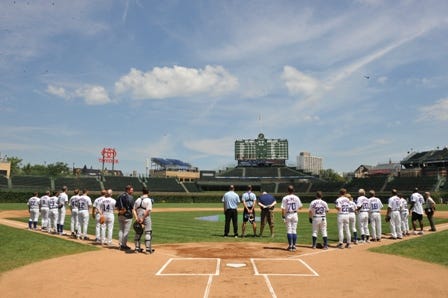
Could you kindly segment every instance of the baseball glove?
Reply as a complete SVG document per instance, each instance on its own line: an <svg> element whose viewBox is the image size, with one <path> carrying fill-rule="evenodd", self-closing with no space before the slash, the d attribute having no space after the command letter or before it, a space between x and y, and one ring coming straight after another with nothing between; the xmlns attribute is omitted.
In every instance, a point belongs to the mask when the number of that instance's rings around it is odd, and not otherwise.
<svg viewBox="0 0 448 298"><path fill-rule="evenodd" d="M138 234L143 234L143 225L136 221L134 221L133 226L134 231Z"/></svg>
<svg viewBox="0 0 448 298"><path fill-rule="evenodd" d="M388 215L385 217L385 221L387 222L390 222L391 217Z"/></svg>
<svg viewBox="0 0 448 298"><path fill-rule="evenodd" d="M99 220L100 224L104 224L105 222L105 216L103 215L101 215Z"/></svg>

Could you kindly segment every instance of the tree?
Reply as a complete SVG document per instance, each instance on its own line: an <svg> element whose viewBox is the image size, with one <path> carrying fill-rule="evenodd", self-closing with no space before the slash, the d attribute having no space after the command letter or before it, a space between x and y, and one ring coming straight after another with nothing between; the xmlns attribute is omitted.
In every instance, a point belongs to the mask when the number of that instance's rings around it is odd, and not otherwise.
<svg viewBox="0 0 448 298"><path fill-rule="evenodd" d="M20 173L21 171L20 166L20 165L22 161L23 160L17 157L9 157L8 156L7 161L11 163L11 170L10 174L13 175L21 174Z"/></svg>
<svg viewBox="0 0 448 298"><path fill-rule="evenodd" d="M54 163L56 164L49 164L47 167L48 175L54 177L59 176L63 176L69 174L70 172L69 168L67 163L59 162Z"/></svg>
<svg viewBox="0 0 448 298"><path fill-rule="evenodd" d="M321 178L328 181L329 182L339 182L343 183L345 182L345 178L338 174L338 173L331 169L320 170L320 178Z"/></svg>

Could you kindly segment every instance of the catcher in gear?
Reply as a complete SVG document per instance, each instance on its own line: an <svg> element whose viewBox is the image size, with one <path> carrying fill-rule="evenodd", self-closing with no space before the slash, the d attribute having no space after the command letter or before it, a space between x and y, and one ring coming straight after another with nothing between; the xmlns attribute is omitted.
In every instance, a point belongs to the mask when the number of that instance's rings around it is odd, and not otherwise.
<svg viewBox="0 0 448 298"><path fill-rule="evenodd" d="M133 226L135 233L134 242L135 240L135 253L143 252L140 246L142 237L144 234L144 241L146 249L146 253L150 254L154 252L151 245L152 237L152 223L151 218L152 204L152 200L149 196L149 192L147 189L143 189L143 195L136 200L134 204L133 210L133 214L135 219Z"/></svg>

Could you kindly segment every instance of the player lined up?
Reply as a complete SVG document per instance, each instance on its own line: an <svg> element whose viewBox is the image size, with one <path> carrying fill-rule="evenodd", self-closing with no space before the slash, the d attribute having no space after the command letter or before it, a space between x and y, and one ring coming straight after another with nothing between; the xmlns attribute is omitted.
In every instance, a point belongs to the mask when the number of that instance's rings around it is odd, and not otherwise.
<svg viewBox="0 0 448 298"><path fill-rule="evenodd" d="M96 198L93 203L86 190L74 190L74 194L68 199L66 186L52 194L48 191L41 197L36 193L27 201L30 215L28 228L36 231L39 215L41 215L41 230L50 233L64 235L65 207L67 203L71 210L70 232L72 237L88 241L87 232L89 220L89 210L95 222L95 243L111 246L114 223L114 209L118 210L119 231L118 236L120 250L129 250L128 237L131 226L135 229L135 252L141 252L140 242L144 232L145 251L152 253L151 243L152 233L151 213L153 200L149 198L148 191L144 189L141 197L134 201L133 196L133 187L129 185L116 201L112 196L112 190L103 190L100 197ZM341 189L335 203L337 212L338 248L350 248L351 243L368 243L372 241L381 241L382 235L381 216L382 202L371 189L367 199L365 189L358 190L359 195L355 201L345 189ZM385 219L390 225L390 239L401 239L409 234L408 216L410 212L414 235L423 234L423 212L427 215L432 231L436 230L433 219L435 204L428 191L422 196L416 187L408 201L394 189L388 201ZM262 236L266 222L269 226L272 237L274 237L274 208L276 201L273 196L264 192L258 200L249 184L247 192L242 195L244 209L243 214L242 237L245 237L247 221L252 225L254 236ZM283 221L286 225L288 246L287 250L296 251L298 215L297 213L303 206L300 199L294 192L294 187L290 185L287 193L282 199L281 205ZM312 249L317 248L317 239L320 232L323 242L323 249L328 249L328 239L326 215L329 211L328 205L323 199L322 192L318 191L308 210L309 221L312 225ZM232 220L234 237L238 238L238 205L241 201L232 184L222 198L225 217L224 237L228 236ZM255 208L257 204L261 210L260 235L256 233L256 225ZM358 239L357 220L361 237ZM135 217L134 225L131 223Z"/></svg>
<svg viewBox="0 0 448 298"><path fill-rule="evenodd" d="M64 235L65 210L65 206L68 205L71 211L70 230L70 236L82 240L89 240L87 231L91 210L91 215L95 222L95 243L105 245L112 245L112 240L115 216L113 211L118 209L119 231L119 249L124 250L128 250L131 248L127 244L129 232L132 225L133 218L135 218L134 226L135 234L135 251L140 252L144 251L140 247L140 240L144 232L146 252L151 253L154 251L151 247L152 225L151 220L152 200L149 196L149 191L144 188L142 196L134 202L133 195L133 187L128 185L124 193L119 196L117 200L111 197L113 193L111 189L103 190L100 197L96 198L93 203L86 190L79 191L75 189L72 196L68 200L67 189L64 185L60 192L55 192L50 196L49 190L40 198L36 192L28 201L27 204L29 209L30 217L28 225L29 229L37 230L39 215L41 215L41 230L50 233Z"/></svg>

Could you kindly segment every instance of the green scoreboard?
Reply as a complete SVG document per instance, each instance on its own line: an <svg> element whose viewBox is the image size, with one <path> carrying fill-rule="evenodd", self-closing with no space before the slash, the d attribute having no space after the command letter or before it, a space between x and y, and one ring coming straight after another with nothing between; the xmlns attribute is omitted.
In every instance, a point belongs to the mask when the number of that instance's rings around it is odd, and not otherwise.
<svg viewBox="0 0 448 298"><path fill-rule="evenodd" d="M286 160L288 159L288 141L285 139L266 139L263 133L260 133L257 139L244 139L235 141L235 160L237 160L240 165L251 164L249 165L269 164L267 165L273 164L284 165Z"/></svg>

